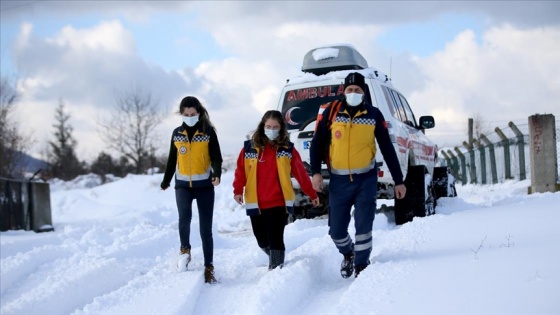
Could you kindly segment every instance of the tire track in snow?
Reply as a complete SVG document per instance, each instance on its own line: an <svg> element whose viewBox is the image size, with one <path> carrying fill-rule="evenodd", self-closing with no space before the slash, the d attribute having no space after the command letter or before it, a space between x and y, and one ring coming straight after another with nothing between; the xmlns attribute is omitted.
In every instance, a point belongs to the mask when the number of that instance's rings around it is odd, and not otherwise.
<svg viewBox="0 0 560 315"><path fill-rule="evenodd" d="M193 314L298 314L302 304L306 304L310 293L316 291L315 285L323 276L325 270L323 261L319 255L309 254L314 251L325 251L325 232L315 229L307 229L302 232L296 230L288 233L285 237L297 237L302 239L295 249L287 249L285 266L268 272L268 257L259 250L253 236L249 235L243 240L239 236L235 237L240 246L232 249L219 249L216 255L216 275L220 283L202 289L206 292L200 296ZM328 246L332 251L334 246ZM292 283L299 283L295 287Z"/></svg>
<svg viewBox="0 0 560 315"><path fill-rule="evenodd" d="M43 305L49 305L49 314L66 314L83 305L94 296L114 289L127 280L126 272L120 267L115 259L102 259L92 256L85 256L77 252L73 257L58 260L40 267L38 271L31 275L18 289L15 295L3 295L2 299L8 301L2 305L2 314L40 314L44 312Z"/></svg>
<svg viewBox="0 0 560 315"><path fill-rule="evenodd" d="M2 260L2 295L1 314L33 314L45 312L41 305L49 305L49 314L68 314L92 302L95 297L104 295L117 289L136 277L150 270L158 253L175 241L177 231L169 225L156 224L145 218L131 230L125 227L67 226L59 232L64 240L61 244L48 245Z"/></svg>
<svg viewBox="0 0 560 315"><path fill-rule="evenodd" d="M62 257L68 257L72 255L71 250L54 245L47 245L32 250L25 253L21 253L11 257L2 260L0 276L0 293L2 296L2 306L5 300L4 295L14 290L14 288L18 286L18 283L23 283L28 276L38 270L40 266L59 259Z"/></svg>
<svg viewBox="0 0 560 315"><path fill-rule="evenodd" d="M392 304L402 291L402 283L408 275L415 272L417 264L416 260L420 258L423 250L429 242L429 230L432 225L432 221L441 219L434 216L422 218L415 218L414 221L387 231L374 231L372 253L370 257L372 264L365 269L342 294L338 304L333 307L328 314L355 313L363 310L364 303L371 305L372 314L380 314L380 307ZM364 286L368 286L368 290L363 290ZM369 292L365 296L364 292Z"/></svg>
<svg viewBox="0 0 560 315"><path fill-rule="evenodd" d="M132 279L117 289L102 296L95 297L92 302L80 310L76 310L72 315L97 314L113 314L117 315L124 314L180 314L185 315L192 314L192 310L203 285L202 272L202 267L198 265L197 270L192 270L182 273L176 273L174 264L176 259L175 250L169 250L166 258L158 257L150 270ZM146 300L156 301L153 303L145 303Z"/></svg>

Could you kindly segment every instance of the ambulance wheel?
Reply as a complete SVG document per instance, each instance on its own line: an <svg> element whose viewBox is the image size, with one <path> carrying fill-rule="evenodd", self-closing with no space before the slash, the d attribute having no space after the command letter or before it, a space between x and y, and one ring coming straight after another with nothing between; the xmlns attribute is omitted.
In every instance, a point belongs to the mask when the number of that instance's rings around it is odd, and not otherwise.
<svg viewBox="0 0 560 315"><path fill-rule="evenodd" d="M442 197L455 197L457 196L454 177L449 173L448 167L435 167L434 170L433 182L436 199Z"/></svg>
<svg viewBox="0 0 560 315"><path fill-rule="evenodd" d="M429 215L435 214L436 202L431 177L424 165L418 165L416 166L409 166L407 174L404 183L407 189L405 197L402 199L395 199L395 204L394 208L395 214L395 224L400 225L412 221L414 217L423 217Z"/></svg>

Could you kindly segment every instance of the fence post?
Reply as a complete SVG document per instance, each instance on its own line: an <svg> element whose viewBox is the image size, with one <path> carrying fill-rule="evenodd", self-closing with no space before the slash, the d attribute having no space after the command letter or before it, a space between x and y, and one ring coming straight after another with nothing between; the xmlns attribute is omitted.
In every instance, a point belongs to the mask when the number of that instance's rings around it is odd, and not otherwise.
<svg viewBox="0 0 560 315"><path fill-rule="evenodd" d="M454 149L458 156L461 161L461 166L462 174L461 179L462 185L465 185L467 183L466 174L466 166L465 157L458 147L455 147Z"/></svg>
<svg viewBox="0 0 560 315"><path fill-rule="evenodd" d="M511 174L511 161L509 144L509 140L501 130L499 127L495 127L495 132L498 134L502 141L502 144L504 148L504 159L505 175L505 179L512 179Z"/></svg>
<svg viewBox="0 0 560 315"><path fill-rule="evenodd" d="M473 139L473 144L477 146L479 150L480 154L481 166L481 184L485 184L487 183L486 178L486 163L485 148L475 139Z"/></svg>
<svg viewBox="0 0 560 315"><path fill-rule="evenodd" d="M480 134L480 137L483 142L489 147L490 163L491 168L492 182L494 184L498 183L497 173L496 164L495 153L494 146L484 134Z"/></svg>
<svg viewBox="0 0 560 315"><path fill-rule="evenodd" d="M520 166L520 180L525 180L526 178L525 164L524 137L523 135L514 123L510 121L508 125L513 131L516 135L518 139L519 156L520 162L519 160Z"/></svg>
<svg viewBox="0 0 560 315"><path fill-rule="evenodd" d="M475 153L473 147L465 141L464 140L463 145L469 152L470 158L470 178L471 178L470 182L472 185L472 183L476 184L477 183L476 164L475 157Z"/></svg>
<svg viewBox="0 0 560 315"><path fill-rule="evenodd" d="M452 167L453 174L458 174L458 161L456 157L454 155L451 150L449 150L447 151L453 162L452 163Z"/></svg>
<svg viewBox="0 0 560 315"><path fill-rule="evenodd" d="M443 150L440 151L444 157L446 161L446 165L449 167L451 167L451 161L449 157L445 151Z"/></svg>
<svg viewBox="0 0 560 315"><path fill-rule="evenodd" d="M531 185L529 193L540 192L555 192L558 188L556 183L557 179L557 173L558 169L556 152L556 132L554 115L550 114L542 115L537 115L529 116L529 136L531 171Z"/></svg>

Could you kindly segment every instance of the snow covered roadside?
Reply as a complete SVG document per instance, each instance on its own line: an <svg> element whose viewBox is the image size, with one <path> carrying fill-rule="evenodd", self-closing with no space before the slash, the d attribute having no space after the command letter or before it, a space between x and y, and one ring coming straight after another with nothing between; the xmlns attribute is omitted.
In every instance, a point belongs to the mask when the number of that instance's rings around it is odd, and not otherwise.
<svg viewBox="0 0 560 315"><path fill-rule="evenodd" d="M358 278L342 279L338 271L341 258L329 237L326 219L300 220L286 227L287 265L282 269L267 271L267 257L258 249L243 208L234 204L231 194L232 172L226 172L216 191L214 230L216 276L220 283L214 285L203 284L202 252L198 228L198 215L194 214L192 228L193 261L189 271L177 274L174 267L178 252L177 217L173 190L159 191L160 176L132 176L93 188L55 191L52 195L53 219L56 232L37 234L32 232L12 231L0 233L1 259L1 314L358 314L560 314L560 270L556 267L560 258L560 230L556 226L560 219L560 193L526 195L527 181L488 186L458 186L458 198L439 199L438 214L398 227L388 223L385 215L378 215L374 224L374 245L371 258L373 263Z"/></svg>

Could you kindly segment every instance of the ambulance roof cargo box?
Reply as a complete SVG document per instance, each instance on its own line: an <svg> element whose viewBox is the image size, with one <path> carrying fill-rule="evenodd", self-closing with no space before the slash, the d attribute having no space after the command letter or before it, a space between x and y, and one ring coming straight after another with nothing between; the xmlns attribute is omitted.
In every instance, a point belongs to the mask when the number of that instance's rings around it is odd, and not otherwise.
<svg viewBox="0 0 560 315"><path fill-rule="evenodd" d="M308 72L319 75L325 74L332 71L343 70L359 70L368 68L367 60L353 47L349 45L339 45L337 46L323 47L314 49L308 52L304 57L302 67L302 72Z"/></svg>

